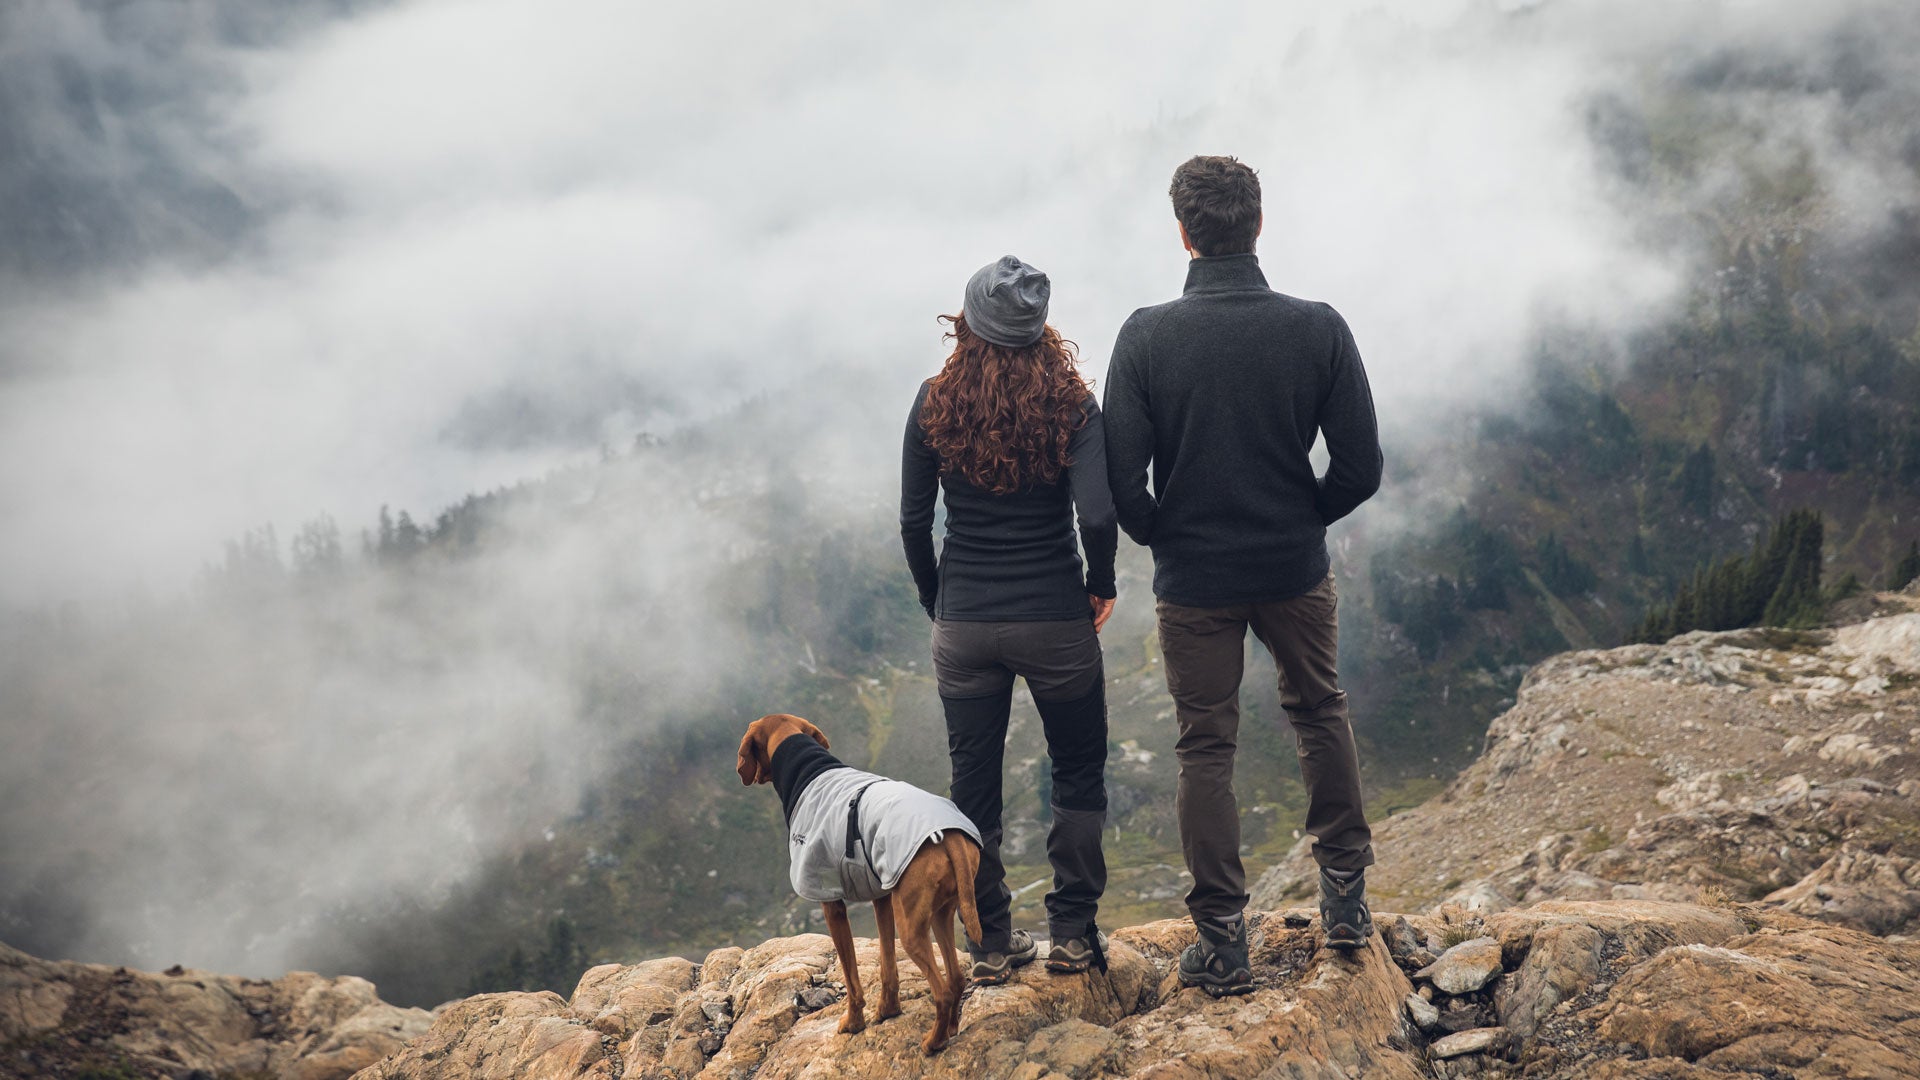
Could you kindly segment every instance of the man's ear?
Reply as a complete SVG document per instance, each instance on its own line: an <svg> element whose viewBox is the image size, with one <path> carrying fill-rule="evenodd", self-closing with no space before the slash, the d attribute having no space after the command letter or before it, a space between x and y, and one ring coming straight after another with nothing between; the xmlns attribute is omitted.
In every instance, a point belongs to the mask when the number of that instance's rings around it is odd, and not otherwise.
<svg viewBox="0 0 1920 1080"><path fill-rule="evenodd" d="M749 727L740 744L737 765L737 771L743 784L748 786L768 781L764 760L765 755L761 748L764 738L764 730L761 721L755 721Z"/></svg>

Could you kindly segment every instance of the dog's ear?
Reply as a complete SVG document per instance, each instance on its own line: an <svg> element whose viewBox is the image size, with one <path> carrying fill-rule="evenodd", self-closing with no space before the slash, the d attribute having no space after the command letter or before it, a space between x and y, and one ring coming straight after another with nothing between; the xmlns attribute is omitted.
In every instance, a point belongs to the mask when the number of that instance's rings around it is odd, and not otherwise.
<svg viewBox="0 0 1920 1080"><path fill-rule="evenodd" d="M798 722L801 732L813 738L825 749L830 749L830 745L827 737L823 731L811 722L802 718L794 717Z"/></svg>
<svg viewBox="0 0 1920 1080"><path fill-rule="evenodd" d="M763 720L755 720L749 727L740 744L738 755L737 770L743 784L748 786L769 781L766 765L766 756L764 751L765 729Z"/></svg>

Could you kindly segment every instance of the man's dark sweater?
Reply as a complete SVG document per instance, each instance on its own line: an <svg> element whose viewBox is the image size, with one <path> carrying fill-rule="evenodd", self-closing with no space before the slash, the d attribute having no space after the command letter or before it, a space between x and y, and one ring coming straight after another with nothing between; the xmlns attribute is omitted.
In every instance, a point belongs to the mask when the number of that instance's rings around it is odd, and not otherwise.
<svg viewBox="0 0 1920 1080"><path fill-rule="evenodd" d="M998 496L954 475L942 475L938 454L929 446L920 422L928 387L923 383L913 403L904 434L900 523L904 551L923 606L931 617L957 621L1046 621L1093 617L1088 595L1114 598L1118 533L1109 487L1098 401L1088 396L1084 423L1072 434L1068 449L1069 464L1057 481ZM932 533L936 494L944 492L947 514L947 537L936 562ZM1084 575L1074 536L1075 513L1087 559Z"/></svg>
<svg viewBox="0 0 1920 1080"><path fill-rule="evenodd" d="M1329 573L1325 529L1377 491L1383 470L1376 419L1366 375L1348 326L1332 307L1271 291L1253 254L1193 259L1181 298L1134 312L1118 334L1107 379L1105 415L1111 485L1120 524L1133 539L1154 549L1156 597L1184 606L1218 607L1288 598L1307 592ZM1331 460L1326 477L1316 477L1308 457L1317 433L1325 437ZM1152 493L1145 482L1151 460Z"/></svg>

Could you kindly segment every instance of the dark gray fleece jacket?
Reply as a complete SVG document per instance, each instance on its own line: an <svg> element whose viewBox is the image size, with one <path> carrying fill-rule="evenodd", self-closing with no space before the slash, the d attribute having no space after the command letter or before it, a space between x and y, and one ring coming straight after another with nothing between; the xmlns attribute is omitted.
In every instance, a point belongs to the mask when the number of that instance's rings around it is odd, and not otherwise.
<svg viewBox="0 0 1920 1080"><path fill-rule="evenodd" d="M1194 259L1181 298L1134 312L1118 334L1105 387L1106 452L1119 523L1134 540L1153 548L1155 596L1183 606L1218 607L1294 597L1317 585L1329 572L1325 527L1349 513L1378 489L1383 469L1376 417L1365 370L1347 324L1330 305L1287 296L1269 288L1254 254ZM1317 478L1308 457L1317 437L1324 437L1331 459L1327 475Z"/></svg>

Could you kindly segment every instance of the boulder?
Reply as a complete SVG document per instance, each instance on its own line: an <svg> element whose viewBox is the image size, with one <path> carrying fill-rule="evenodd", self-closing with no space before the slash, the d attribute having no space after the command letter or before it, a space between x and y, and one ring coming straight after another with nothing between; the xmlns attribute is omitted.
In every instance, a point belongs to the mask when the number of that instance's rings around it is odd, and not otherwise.
<svg viewBox="0 0 1920 1080"><path fill-rule="evenodd" d="M423 1010L398 1008L379 1000L373 985L364 979L295 972L270 982L175 968L162 975L93 964L45 961L0 944L0 1042L7 1045L9 1058L0 1064L0 1075L212 1075L258 1073L304 1080L341 1080L395 1052L428 1029L432 1017Z"/></svg>
<svg viewBox="0 0 1920 1080"><path fill-rule="evenodd" d="M1438 991L1451 995L1463 995L1479 990L1502 971L1502 953L1500 943L1493 937L1480 937L1458 943L1446 949L1434 963L1415 973L1414 978L1430 982Z"/></svg>
<svg viewBox="0 0 1920 1080"><path fill-rule="evenodd" d="M1912 1064L1920 1055L1920 1030L1913 1024L1913 1004L1920 996L1920 944L1888 941L1838 927L1805 925L1785 932L1771 929L1716 945L1684 945L1666 949L1623 975L1608 996L1587 1018L1602 1040L1627 1044L1651 1059L1676 1059L1728 1073L1807 1077L1912 1076Z"/></svg>

